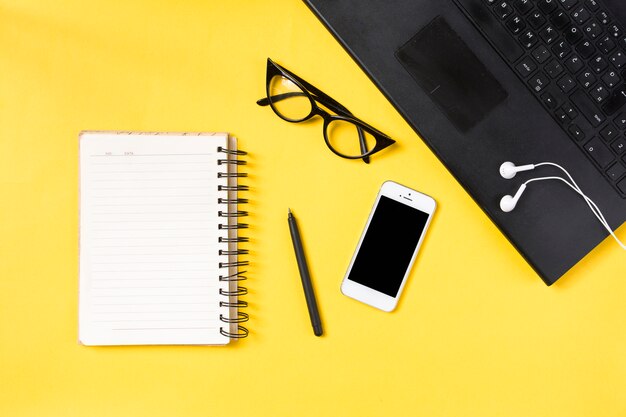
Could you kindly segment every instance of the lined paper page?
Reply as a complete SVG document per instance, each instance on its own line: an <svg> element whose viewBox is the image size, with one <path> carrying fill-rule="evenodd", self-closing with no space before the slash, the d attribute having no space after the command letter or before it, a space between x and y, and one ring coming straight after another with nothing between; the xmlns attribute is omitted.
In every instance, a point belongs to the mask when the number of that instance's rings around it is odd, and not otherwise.
<svg viewBox="0 0 626 417"><path fill-rule="evenodd" d="M227 135L176 135L97 133L82 133L80 140L80 262L79 339L85 345L152 344L226 344L228 339L220 334L220 313L228 316L228 308L219 307L219 288L227 289L228 285L219 281L219 262L227 261L217 251L228 248L217 241L220 235L218 211L225 208L216 199L227 197L225 192L218 192L218 185L226 185L226 180L216 176L224 168L217 163L226 156L216 151L218 147L227 147Z"/></svg>

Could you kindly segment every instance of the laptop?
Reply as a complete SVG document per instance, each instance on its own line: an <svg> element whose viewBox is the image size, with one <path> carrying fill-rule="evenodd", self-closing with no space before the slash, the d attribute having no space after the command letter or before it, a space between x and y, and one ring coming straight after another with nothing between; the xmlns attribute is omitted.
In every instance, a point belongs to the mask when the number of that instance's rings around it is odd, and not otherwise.
<svg viewBox="0 0 626 417"><path fill-rule="evenodd" d="M499 176L499 167L505 160L520 165L549 161L559 164L568 170L582 189L601 209L613 230L626 221L626 2L622 0L367 0L304 0L308 6L430 148L548 286L553 284L608 236L579 194L559 181L531 182L514 210L505 214L498 205L502 196L513 193L529 178L562 175L555 167L541 167L507 180Z"/></svg>

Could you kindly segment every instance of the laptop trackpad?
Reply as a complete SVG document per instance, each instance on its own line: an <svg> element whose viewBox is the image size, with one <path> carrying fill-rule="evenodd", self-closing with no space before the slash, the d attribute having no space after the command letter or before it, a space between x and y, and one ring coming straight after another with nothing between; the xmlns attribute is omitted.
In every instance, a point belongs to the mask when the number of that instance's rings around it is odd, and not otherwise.
<svg viewBox="0 0 626 417"><path fill-rule="evenodd" d="M507 97L507 92L444 19L439 16L433 20L398 50L395 54L397 58L425 92L461 132L466 132L482 120L500 103Z"/></svg>

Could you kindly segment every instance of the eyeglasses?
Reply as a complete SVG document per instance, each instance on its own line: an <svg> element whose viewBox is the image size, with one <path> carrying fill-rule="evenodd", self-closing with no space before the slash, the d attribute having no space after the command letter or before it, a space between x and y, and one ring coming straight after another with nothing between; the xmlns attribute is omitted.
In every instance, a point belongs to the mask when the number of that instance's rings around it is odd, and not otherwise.
<svg viewBox="0 0 626 417"><path fill-rule="evenodd" d="M266 87L267 97L257 101L258 105L265 106L269 105L276 114L285 121L296 123L306 121L317 115L321 116L324 121L323 131L324 139L329 149L338 156L349 159L363 159L367 164L370 156L395 143L395 141L370 125L355 117L345 107L329 96L293 73L277 64L268 58L267 64ZM337 114L332 114L320 107L318 103L327 109Z"/></svg>

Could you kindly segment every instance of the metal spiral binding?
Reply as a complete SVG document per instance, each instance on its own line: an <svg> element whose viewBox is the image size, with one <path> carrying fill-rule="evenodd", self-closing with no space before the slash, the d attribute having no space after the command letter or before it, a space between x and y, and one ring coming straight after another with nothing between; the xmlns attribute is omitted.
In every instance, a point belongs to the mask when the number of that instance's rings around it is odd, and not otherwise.
<svg viewBox="0 0 626 417"><path fill-rule="evenodd" d="M237 209L238 205L248 203L247 199L237 197L237 192L250 190L247 185L218 185L218 191L226 193L227 198L220 197L217 202L226 206L227 210L219 210L218 216L225 219L225 223L218 226L219 231L226 231L227 235L218 237L218 242L227 244L227 249L219 249L219 255L228 257L228 261L219 263L219 269L226 269L229 273L219 276L219 281L228 283L228 289L219 288L219 294L226 299L220 302L218 306L230 309L228 316L220 313L220 321L227 324L227 327L220 327L221 334L232 339L240 339L248 336L249 330L241 324L249 320L249 315L239 310L248 306L248 303L240 298L248 293L247 288L238 284L247 279L244 275L246 271L239 271L239 268L249 265L248 261L239 260L239 255L245 255L250 252L246 249L239 249L236 244L250 241L247 237L238 236L238 229L248 229L248 224L237 222L239 218L249 216L247 211ZM218 147L217 151L226 155L226 159L218 159L218 165L227 167L226 172L217 173L218 178L240 178L247 177L246 173L237 172L238 167L246 165L246 161L238 158L247 154L243 151Z"/></svg>

